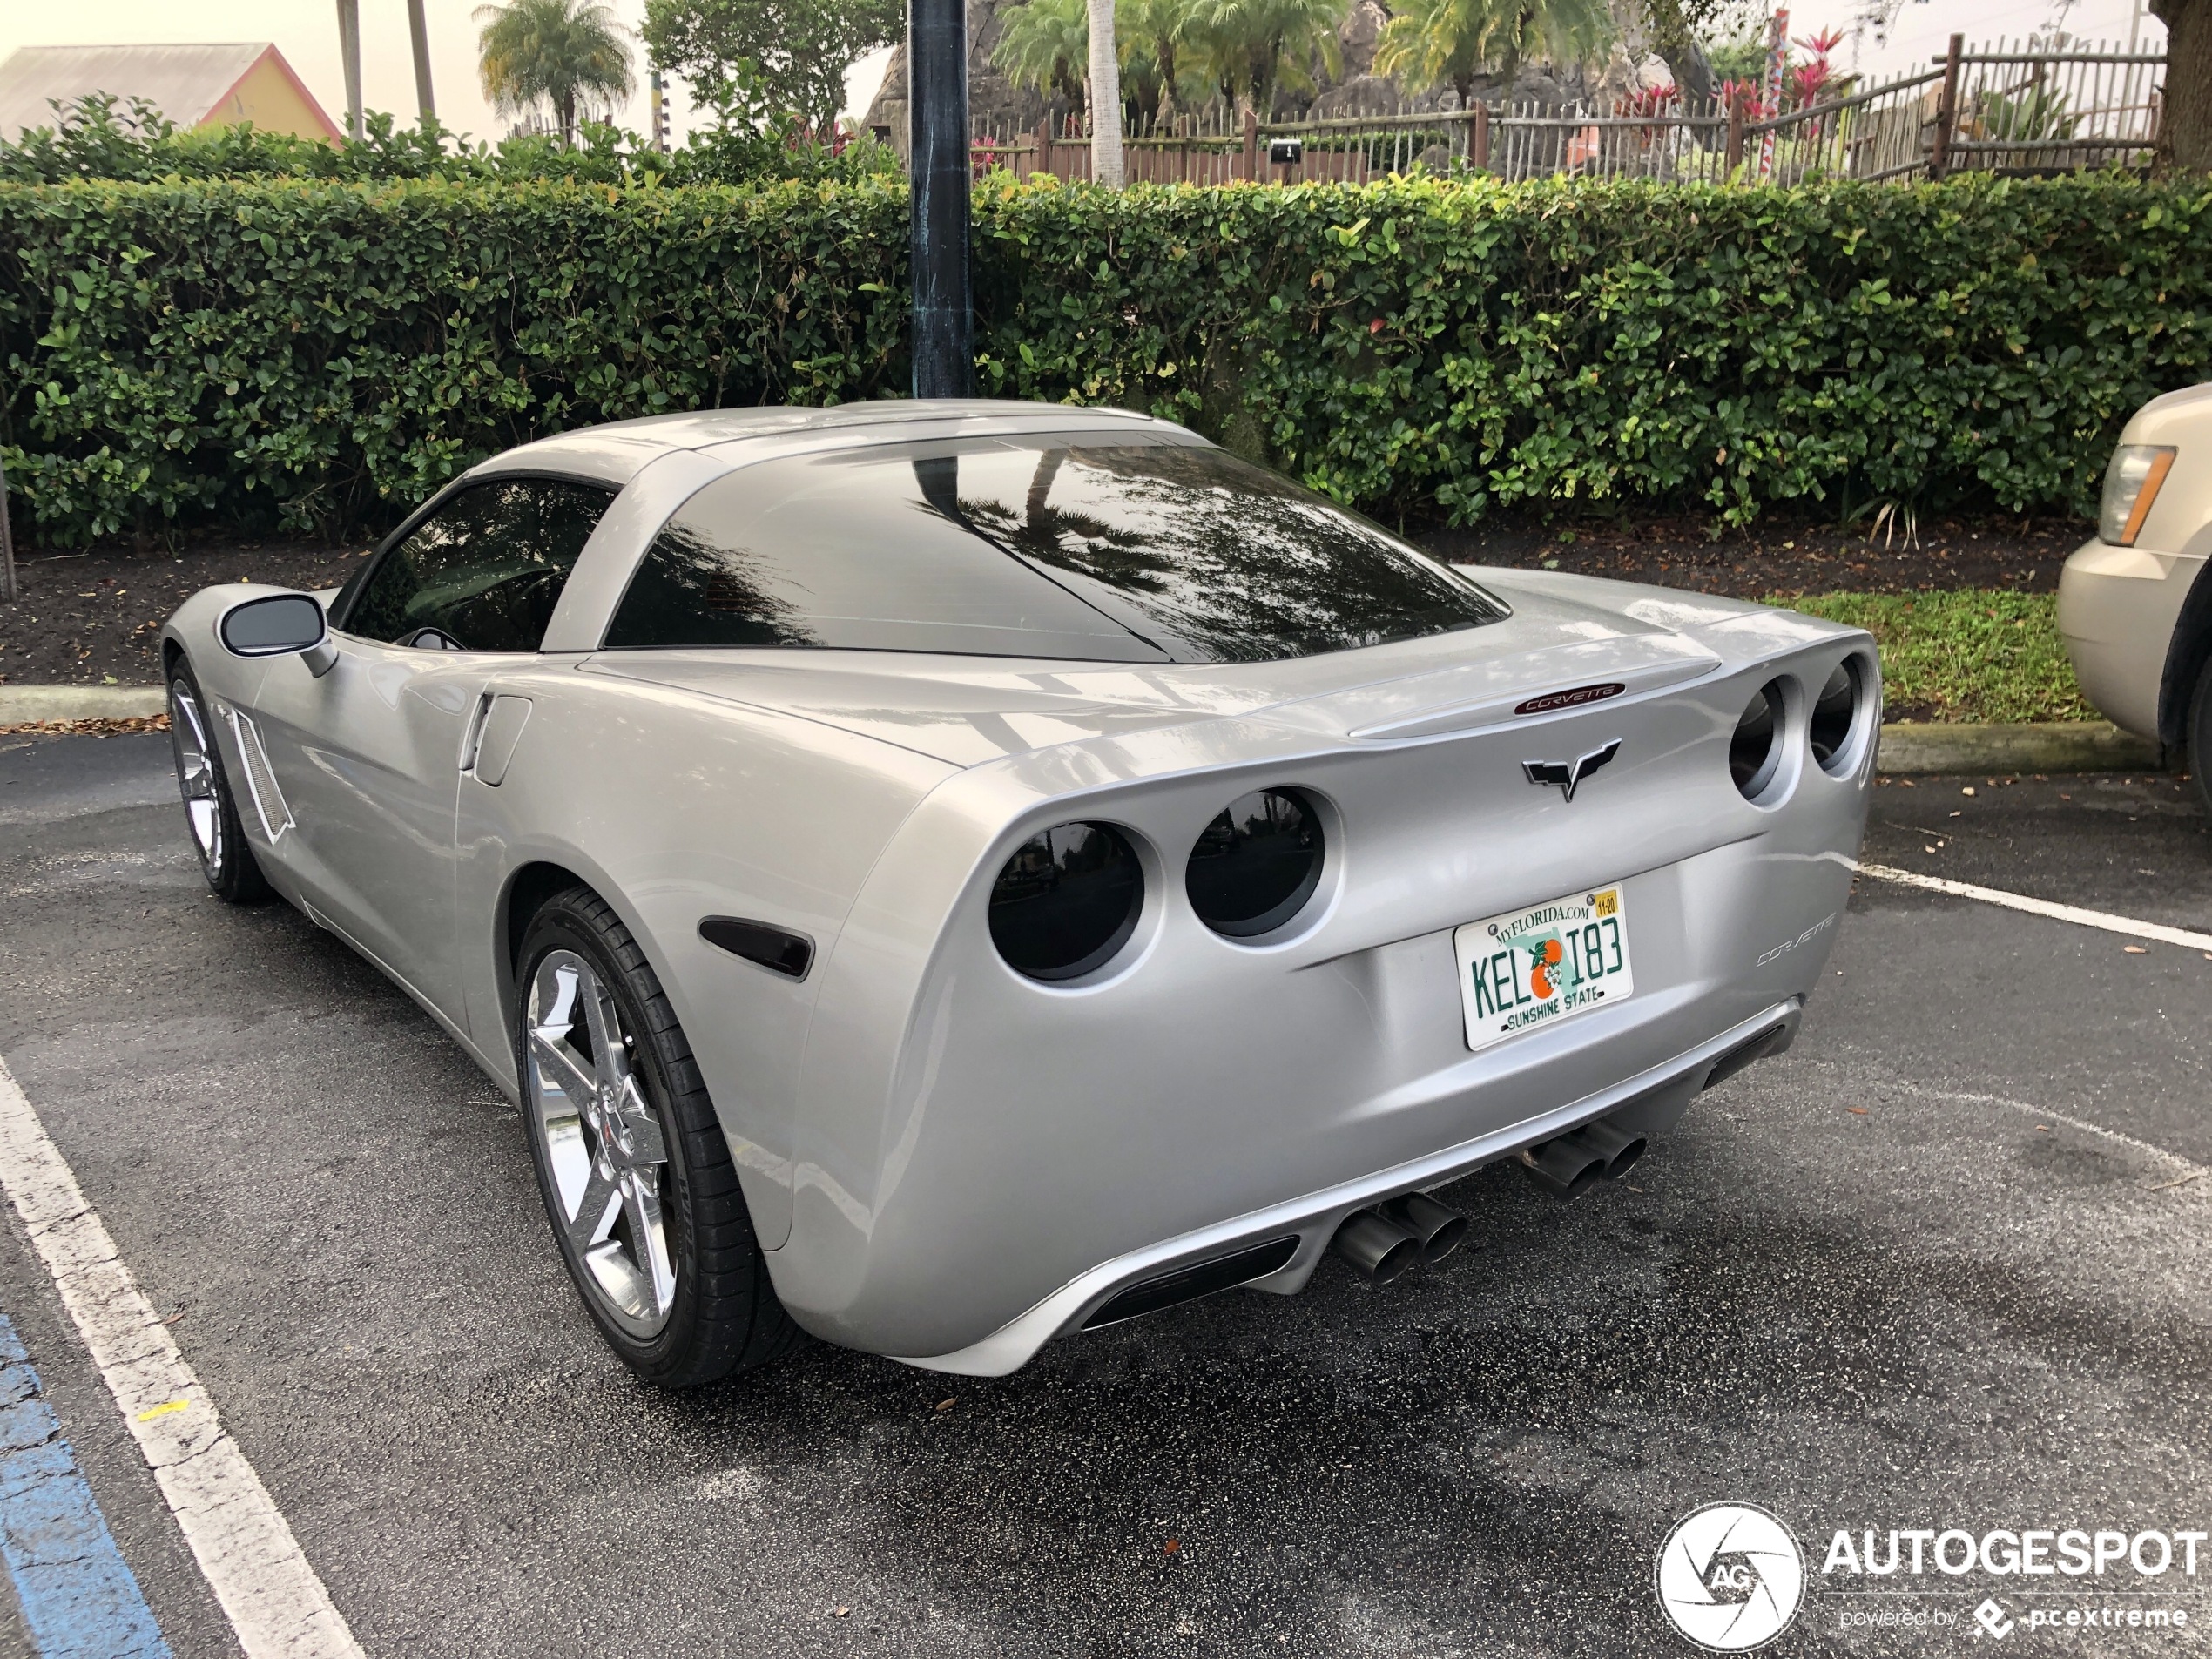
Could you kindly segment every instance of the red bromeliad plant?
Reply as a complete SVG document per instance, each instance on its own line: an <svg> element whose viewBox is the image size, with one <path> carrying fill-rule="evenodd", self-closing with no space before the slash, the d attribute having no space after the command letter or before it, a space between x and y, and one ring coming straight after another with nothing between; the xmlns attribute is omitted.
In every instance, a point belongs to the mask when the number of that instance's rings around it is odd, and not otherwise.
<svg viewBox="0 0 2212 1659"><path fill-rule="evenodd" d="M1731 79L1723 83L1717 91L1723 108L1740 107L1746 119L1753 121L1764 119L1770 113L1758 83L1746 79Z"/></svg>
<svg viewBox="0 0 2212 1659"><path fill-rule="evenodd" d="M1806 37L1796 38L1792 43L1811 54L1809 61L1788 70L1786 81L1798 107L1809 106L1824 96L1834 98L1846 94L1853 78L1837 74L1830 61L1831 54L1846 38L1841 30L1831 29Z"/></svg>
<svg viewBox="0 0 2212 1659"><path fill-rule="evenodd" d="M1677 87L1671 83L1656 88L1642 88L1617 100L1615 114L1619 117L1655 118L1670 113L1678 94Z"/></svg>

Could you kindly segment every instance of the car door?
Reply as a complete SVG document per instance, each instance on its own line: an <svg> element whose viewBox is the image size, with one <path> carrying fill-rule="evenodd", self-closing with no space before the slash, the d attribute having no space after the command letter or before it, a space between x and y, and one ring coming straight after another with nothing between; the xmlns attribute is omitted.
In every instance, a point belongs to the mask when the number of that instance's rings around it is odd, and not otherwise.
<svg viewBox="0 0 2212 1659"><path fill-rule="evenodd" d="M495 477L459 490L396 541L336 604L331 623L337 664L318 678L297 658L275 663L252 705L282 817L290 819L289 867L325 921L456 1025L463 1014L455 959L455 833L460 776L490 679L536 652L563 584L614 492L603 486L562 478Z"/></svg>

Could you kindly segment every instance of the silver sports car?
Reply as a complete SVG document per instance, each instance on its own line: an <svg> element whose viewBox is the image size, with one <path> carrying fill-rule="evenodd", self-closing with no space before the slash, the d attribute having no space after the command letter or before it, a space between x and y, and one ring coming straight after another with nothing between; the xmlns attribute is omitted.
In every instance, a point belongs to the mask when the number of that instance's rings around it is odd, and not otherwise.
<svg viewBox="0 0 2212 1659"><path fill-rule="evenodd" d="M1172 424L1112 410L973 401L710 412L620 423L529 443L475 468L407 521L341 590L314 596L239 585L196 594L163 636L179 772L192 835L213 890L237 902L279 893L406 988L520 1105L556 1244L606 1340L648 1380L693 1385L772 1357L804 1331L941 1372L1006 1373L1050 1339L1233 1286L1296 1292L1331 1248L1381 1280L1447 1251L1466 1223L1428 1194L1501 1157L1562 1195L1621 1174L1703 1088L1788 1043L1836 934L1866 812L1880 691L1867 635L1772 608L1539 571L1463 572Z"/></svg>

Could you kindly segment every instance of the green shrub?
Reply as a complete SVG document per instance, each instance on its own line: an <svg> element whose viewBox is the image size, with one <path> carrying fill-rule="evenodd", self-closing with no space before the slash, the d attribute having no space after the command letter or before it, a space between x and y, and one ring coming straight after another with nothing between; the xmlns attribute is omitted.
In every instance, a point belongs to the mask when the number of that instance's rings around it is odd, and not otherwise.
<svg viewBox="0 0 2212 1659"><path fill-rule="evenodd" d="M1779 189L1412 179L1359 188L1137 188L1116 194L992 177L975 197L979 385L1000 395L1126 404L1175 417L1383 516L1474 518L1502 504L1561 504L1575 510L1695 503L1734 523L1778 501L1819 501L1841 516L1875 500L2088 510L2118 423L2149 395L2205 377L2212 344L2212 199L2201 187L2111 179ZM349 528L386 522L464 466L525 437L583 423L693 406L899 395L906 387L905 199L896 179L738 186L428 179L375 184L261 179L0 185L0 414L9 475L47 540L206 523Z"/></svg>
<svg viewBox="0 0 2212 1659"><path fill-rule="evenodd" d="M494 145L469 142L429 116L406 128L387 112L368 112L362 140L341 145L241 125L201 129L180 129L148 102L93 92L59 110L52 125L30 128L0 146L0 183L46 184L87 180L156 182L185 179L309 179L330 182L384 182L408 179L520 183L550 179L635 186L746 182L787 178L850 179L896 168L895 157L870 136L857 139L838 154L804 138L790 118L764 123L742 111L726 110L671 152L659 152L635 133L587 120L573 145L547 135L511 136Z"/></svg>

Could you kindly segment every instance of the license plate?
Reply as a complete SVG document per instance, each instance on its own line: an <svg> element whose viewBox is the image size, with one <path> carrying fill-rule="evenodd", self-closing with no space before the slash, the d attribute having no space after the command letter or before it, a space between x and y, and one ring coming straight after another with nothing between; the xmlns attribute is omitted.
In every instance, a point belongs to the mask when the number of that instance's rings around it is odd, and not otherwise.
<svg viewBox="0 0 2212 1659"><path fill-rule="evenodd" d="M1521 1032L1626 999L1634 992L1622 890L1616 885L1586 891L1458 927L1453 935L1469 1048L1477 1051Z"/></svg>

